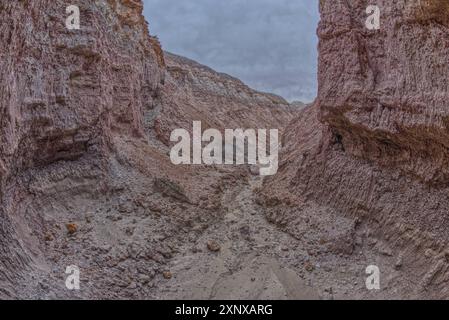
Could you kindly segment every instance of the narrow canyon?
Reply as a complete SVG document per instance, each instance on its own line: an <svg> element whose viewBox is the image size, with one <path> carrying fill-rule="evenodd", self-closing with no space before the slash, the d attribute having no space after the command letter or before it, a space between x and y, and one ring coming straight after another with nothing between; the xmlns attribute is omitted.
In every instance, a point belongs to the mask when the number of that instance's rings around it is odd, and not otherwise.
<svg viewBox="0 0 449 320"><path fill-rule="evenodd" d="M320 0L318 96L310 105L292 104L278 96L253 90L239 80L188 59L166 52L142 15L142 0L78 0L83 22L79 30L68 30L65 25L67 0L0 1L0 235L0 299L440 299L449 299L449 114L449 3L445 0L397 1L377 0L383 16L380 31L365 28L367 0ZM170 162L171 132L179 127L190 131L193 121L201 121L203 128L277 128L282 136L278 174L268 177L260 177L253 166L205 165L175 165ZM80 290L67 290L65 283L67 265L80 267ZM380 268L380 290L367 290L365 269L372 264Z"/></svg>

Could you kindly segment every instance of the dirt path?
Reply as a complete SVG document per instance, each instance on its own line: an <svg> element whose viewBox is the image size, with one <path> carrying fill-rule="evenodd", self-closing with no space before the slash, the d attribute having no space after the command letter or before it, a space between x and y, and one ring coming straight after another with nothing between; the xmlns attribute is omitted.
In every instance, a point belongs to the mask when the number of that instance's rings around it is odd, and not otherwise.
<svg viewBox="0 0 449 320"><path fill-rule="evenodd" d="M253 178L250 183L236 189L232 189L224 193L222 202L225 213L223 220L207 229L198 239L195 245L187 244L180 251L186 253L181 256L175 257L170 266L170 271L173 275L172 279L162 281L157 285L161 290L161 295L156 298L167 299L309 299L318 298L318 294L292 269L286 266L285 260L294 261L298 252L294 251L299 242L267 221L262 211L255 202L253 190L262 182L259 178ZM208 248L207 243L218 245L214 252Z"/></svg>
<svg viewBox="0 0 449 320"><path fill-rule="evenodd" d="M321 206L298 211L298 219L304 222L297 225L296 229L300 231L301 236L292 236L267 220L263 210L255 201L254 191L263 181L259 178L254 176L249 183L227 191L222 198L222 205L224 209L223 219L218 221L203 232L194 243L186 243L169 264L169 269L172 275L172 279L160 279L155 285L157 299L329 299L373 299L398 298L398 291L394 288L404 275L399 269L395 268L395 258L387 254L388 250L379 250L383 242L365 235L370 233L362 227L355 227L354 221L335 215L333 211ZM371 264L378 265L383 272L381 280L382 290L368 291L365 284L367 277L364 269ZM220 247L216 252L209 249L207 244L212 241Z"/></svg>

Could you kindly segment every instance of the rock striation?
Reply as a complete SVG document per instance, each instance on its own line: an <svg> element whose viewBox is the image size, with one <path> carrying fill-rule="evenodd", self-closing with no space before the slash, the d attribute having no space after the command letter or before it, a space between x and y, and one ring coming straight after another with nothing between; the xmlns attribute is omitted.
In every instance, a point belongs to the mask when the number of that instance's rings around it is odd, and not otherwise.
<svg viewBox="0 0 449 320"><path fill-rule="evenodd" d="M302 227L299 221L310 211L319 216L324 209L331 213L331 219L346 217L351 230L344 242L348 261L354 261L358 252L377 252L375 260L386 272L387 297L402 298L448 298L447 285L449 275L448 252L448 193L449 91L447 75L449 70L448 2L436 0L418 1L377 1L381 14L381 30L369 30L365 27L366 9L371 2L362 0L348 1L344 0L334 1L320 0L321 21L318 28L319 44L319 93L314 105L307 108L288 126L284 140L286 144L279 174L266 180L261 193L261 200L267 208L267 216L293 234L298 235ZM367 258L366 265L374 263ZM325 228L313 225L309 228Z"/></svg>
<svg viewBox="0 0 449 320"><path fill-rule="evenodd" d="M367 0L320 0L318 96L314 104L288 103L280 97L252 90L240 81L180 56L164 52L157 37L150 35L142 13L142 0L78 1L81 12L81 30L68 30L65 26L67 2L60 0L33 0L0 2L0 212L0 298L76 299L251 298L449 298L449 217L449 137L448 106L449 6L446 0L397 1L377 0L381 15L381 30L369 30L365 27ZM278 175L262 180L251 175L251 168L228 166L174 166L169 160L171 130L178 128L191 129L192 121L201 121L204 128L278 128L284 135ZM382 291L370 292L365 287L365 267L376 264L381 270ZM65 287L66 266L80 267L82 291L70 291Z"/></svg>
<svg viewBox="0 0 449 320"><path fill-rule="evenodd" d="M248 175L248 169L179 167L172 165L167 152L169 148L168 138L172 129L190 126L193 120L201 120L208 126L220 128L244 128L262 125L281 129L293 114L291 107L283 99L251 90L239 81L183 58L164 53L157 38L150 35L142 13L143 3L139 0L78 1L81 15L81 30L68 30L65 25L67 1L59 0L38 0L34 1L2 1L0 7L0 174L0 298L155 298L154 279L178 250L179 245L195 235L188 232L206 225L207 221L220 217L220 193L224 186L231 186ZM65 267L77 264L83 271L81 281L92 283L79 292L71 292L64 287Z"/></svg>
<svg viewBox="0 0 449 320"><path fill-rule="evenodd" d="M107 159L113 147L112 136L121 135L136 138L144 136L142 114L162 83L163 71L158 63L157 51L149 36L142 14L142 3L138 1L110 1L95 3L88 1L80 1L82 24L81 30L68 30L65 25L67 3L63 1L6 1L0 5L1 70L0 183L2 229L0 233L2 247L0 260L3 264L0 280L12 286L2 286L3 293L8 295L21 270L27 272L25 267L40 254L37 244L45 213L37 211L33 199L44 202L52 202L47 197L58 194L70 197L83 192L95 193L104 191L106 187Z"/></svg>

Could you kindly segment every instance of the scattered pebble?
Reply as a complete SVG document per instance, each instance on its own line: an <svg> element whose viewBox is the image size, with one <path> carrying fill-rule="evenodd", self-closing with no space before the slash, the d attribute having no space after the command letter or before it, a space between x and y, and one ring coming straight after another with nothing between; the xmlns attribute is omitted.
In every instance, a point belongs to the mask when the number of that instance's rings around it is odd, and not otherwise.
<svg viewBox="0 0 449 320"><path fill-rule="evenodd" d="M69 234L71 235L75 234L78 230L78 226L74 223L67 223L66 226L66 228Z"/></svg>
<svg viewBox="0 0 449 320"><path fill-rule="evenodd" d="M213 252L217 252L221 250L221 246L215 241L214 240L210 240L209 242L208 240L207 247L208 249Z"/></svg>
<svg viewBox="0 0 449 320"><path fill-rule="evenodd" d="M313 264L309 262L306 262L304 266L307 271L310 272L314 271L315 268Z"/></svg>

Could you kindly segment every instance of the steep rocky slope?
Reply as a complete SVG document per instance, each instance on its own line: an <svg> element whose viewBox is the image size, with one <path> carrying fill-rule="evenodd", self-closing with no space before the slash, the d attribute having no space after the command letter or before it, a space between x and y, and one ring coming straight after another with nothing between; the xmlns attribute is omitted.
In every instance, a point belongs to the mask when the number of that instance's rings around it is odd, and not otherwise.
<svg viewBox="0 0 449 320"><path fill-rule="evenodd" d="M94 196L105 193L108 188L106 174L108 170L107 158L111 152L113 135L122 135L136 138L143 137L142 110L149 103L161 82L162 75L141 14L142 3L131 1L111 1L97 5L85 0L80 3L84 27L78 32L66 29L65 24L67 2L63 1L6 1L1 3L1 47L0 52L1 86L1 134L0 157L1 206L2 228L0 232L2 247L0 259L2 263L2 293L8 295L17 290L16 282L28 273L32 263L44 263L44 239L52 227L46 221L47 213L39 206L52 205L55 197L69 204L73 198L84 194ZM64 221L58 221L63 227ZM57 220L63 217L52 217Z"/></svg>
<svg viewBox="0 0 449 320"><path fill-rule="evenodd" d="M173 128L190 127L193 120L201 120L208 126L220 128L247 128L263 124L265 128L281 128L293 116L290 107L283 99L253 91L237 80L168 53L165 58L157 39L150 36L142 14L142 2L128 0L78 1L81 12L81 30L67 30L65 24L67 2L63 1L36 0L32 1L8 1L0 3L0 131L0 223L0 298L157 298L156 280L164 274L165 266L178 252L181 245L195 238L214 221L222 219L222 191L235 185L246 184L249 175L247 168L214 168L199 166L173 166L168 156L169 147L167 138ZM82 290L72 292L65 288L65 267L76 264L81 270ZM254 114L260 115L255 123Z"/></svg>
<svg viewBox="0 0 449 320"><path fill-rule="evenodd" d="M258 200L266 206L268 218L296 237L303 239L305 230L315 230L315 237L305 237L322 250L313 257L314 263L320 264L340 254L340 261L353 265L360 263L360 268L346 274L347 279L357 279L369 264L379 265L381 272L382 292L368 294L366 290L355 290L347 295L352 297L429 298L448 298L449 263L448 236L448 134L449 90L447 76L449 69L448 5L447 1L434 0L420 1L377 1L381 11L381 29L372 31L365 28L366 11L369 1L321 0L320 4L321 20L318 30L319 39L319 91L317 101L288 126L284 139L286 146L278 175L266 180ZM343 227L336 221L347 218L343 233L337 231ZM319 278L323 275L318 269L313 276ZM339 282L337 288L346 288ZM322 217L329 217L327 224Z"/></svg>

